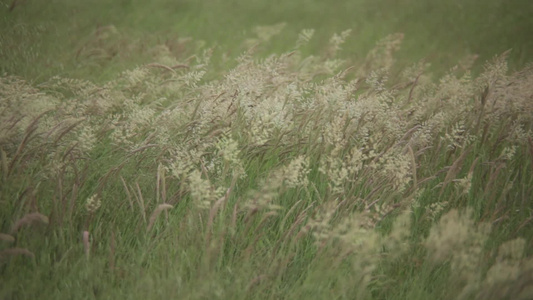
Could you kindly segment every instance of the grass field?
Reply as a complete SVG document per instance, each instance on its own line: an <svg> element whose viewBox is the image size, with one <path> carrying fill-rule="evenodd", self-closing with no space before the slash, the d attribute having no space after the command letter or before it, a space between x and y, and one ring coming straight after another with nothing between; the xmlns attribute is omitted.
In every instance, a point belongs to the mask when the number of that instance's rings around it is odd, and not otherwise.
<svg viewBox="0 0 533 300"><path fill-rule="evenodd" d="M0 299L529 299L533 298L533 60L533 3L529 1L418 1L410 0L310 1L213 0L207 1L113 1L0 1Z"/></svg>

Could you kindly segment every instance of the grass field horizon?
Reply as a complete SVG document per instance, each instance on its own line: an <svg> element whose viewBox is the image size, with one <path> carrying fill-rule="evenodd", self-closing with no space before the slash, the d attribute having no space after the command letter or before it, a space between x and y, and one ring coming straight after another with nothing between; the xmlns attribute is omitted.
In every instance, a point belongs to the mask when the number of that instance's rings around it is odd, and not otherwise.
<svg viewBox="0 0 533 300"><path fill-rule="evenodd" d="M0 1L0 288L0 299L533 299L533 39L533 4L529 1L450 1L439 3L412 0L342 1L188 1L19 1Z"/></svg>
<svg viewBox="0 0 533 300"><path fill-rule="evenodd" d="M529 18L533 4L528 0L500 1L455 0L442 3L409 0L393 1L385 0L335 1L331 2L309 1L190 1L175 1L161 0L146 2L137 0L84 2L55 0L46 2L22 1L9 13L8 8L12 1L5 1L0 21L3 28L3 51L0 71L36 79L61 74L77 77L108 80L122 71L153 59L153 53L146 53L147 49L160 43L175 43L181 38L204 42L206 47L217 47L217 58L223 55L234 58L246 50L245 40L257 38L254 28L261 26L270 26L282 23L286 25L278 35L262 45L263 55L286 52L302 29L315 29L315 36L304 54L320 54L332 34L351 29L351 34L340 55L356 64L362 63L377 41L391 34L404 33L404 41L395 57L402 68L422 59L434 66L430 69L440 76L459 62L477 56L476 70L481 72L484 62L510 49L510 67L515 70L531 61L533 54L533 43L530 38L533 33L533 21ZM99 28L112 26L116 31L110 41L95 41ZM105 44L104 53L81 53L91 42ZM182 45L183 51L195 52L194 45Z"/></svg>

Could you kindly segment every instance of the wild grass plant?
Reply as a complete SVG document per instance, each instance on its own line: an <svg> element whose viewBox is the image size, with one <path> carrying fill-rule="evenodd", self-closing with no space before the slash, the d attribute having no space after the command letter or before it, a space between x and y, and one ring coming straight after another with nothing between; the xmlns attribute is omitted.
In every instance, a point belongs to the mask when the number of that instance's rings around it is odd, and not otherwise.
<svg viewBox="0 0 533 300"><path fill-rule="evenodd" d="M154 45L155 61L121 73L118 77L103 83L55 76L36 84L6 73L0 80L1 221L0 226L0 299L150 298L215 299L530 299L533 295L532 224L533 150L533 70L530 64L515 73L507 71L506 52L486 64L482 74L474 78L464 65L453 68L437 82L427 74L427 64L420 62L393 77L394 53L404 36L398 33L381 40L362 65L352 65L337 56L350 31L333 35L321 55L305 56L302 50L312 39L314 30L304 30L290 51L265 57L256 57L253 47L239 56L231 70L210 73L213 49L200 49L193 57L176 56L164 45ZM266 41L282 27L258 27L256 42Z"/></svg>

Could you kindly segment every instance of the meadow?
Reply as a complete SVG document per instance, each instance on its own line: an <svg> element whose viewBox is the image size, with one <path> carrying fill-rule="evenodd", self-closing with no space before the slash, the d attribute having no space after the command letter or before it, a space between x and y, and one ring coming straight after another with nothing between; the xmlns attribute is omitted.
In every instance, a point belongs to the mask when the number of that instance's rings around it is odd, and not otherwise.
<svg viewBox="0 0 533 300"><path fill-rule="evenodd" d="M203 1L5 1L0 1L0 281L0 299L522 299L533 299L533 42L533 4L529 1L388 1L263 1L259 0Z"/></svg>

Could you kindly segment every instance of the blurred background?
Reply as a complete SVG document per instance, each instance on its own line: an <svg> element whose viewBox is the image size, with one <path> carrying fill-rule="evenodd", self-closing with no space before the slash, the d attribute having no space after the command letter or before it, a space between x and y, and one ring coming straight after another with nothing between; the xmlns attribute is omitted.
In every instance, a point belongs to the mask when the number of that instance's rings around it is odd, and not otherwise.
<svg viewBox="0 0 533 300"><path fill-rule="evenodd" d="M75 0L0 0L0 73L7 73L38 81L56 75L85 78L97 81L106 80L127 68L154 61L154 47L165 44L176 57L184 59L197 52L199 48L216 47L213 58L215 67L222 70L229 68L227 63L247 49L246 40L256 37L255 27L285 23L282 31L261 46L259 56L293 50L299 32L303 29L315 29L315 36L303 50L304 54L319 54L325 51L326 45L332 35L348 29L352 31L339 55L353 64L360 63L379 40L392 33L401 33L405 35L401 48L396 55L398 69L424 59L431 64L430 69L437 77L461 61L478 57L473 67L474 73L482 70L483 62L511 48L510 67L515 70L533 59L533 0L449 0L445 1L421 0L283 0L118 0L114 1L100 0L83 1Z"/></svg>

